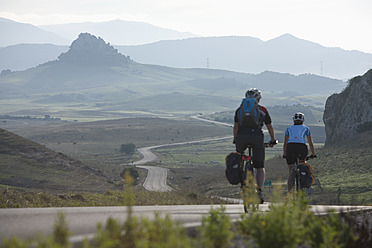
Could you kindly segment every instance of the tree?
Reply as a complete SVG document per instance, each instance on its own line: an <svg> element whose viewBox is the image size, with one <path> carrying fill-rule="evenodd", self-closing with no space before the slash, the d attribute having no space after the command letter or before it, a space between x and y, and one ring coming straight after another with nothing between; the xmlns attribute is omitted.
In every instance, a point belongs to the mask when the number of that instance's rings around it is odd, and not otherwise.
<svg viewBox="0 0 372 248"><path fill-rule="evenodd" d="M136 150L136 146L132 143L128 143L126 144L122 144L120 150L120 152L127 154L134 154L135 150Z"/></svg>

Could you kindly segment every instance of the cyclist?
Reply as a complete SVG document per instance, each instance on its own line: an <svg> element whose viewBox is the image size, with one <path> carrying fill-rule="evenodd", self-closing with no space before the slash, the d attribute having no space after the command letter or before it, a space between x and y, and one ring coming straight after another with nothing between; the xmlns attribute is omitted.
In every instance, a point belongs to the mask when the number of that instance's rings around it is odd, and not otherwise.
<svg viewBox="0 0 372 248"><path fill-rule="evenodd" d="M263 203L262 193L262 189L265 179L265 171L264 166L265 154L264 137L262 129L263 125L265 124L268 130L271 139L270 146L276 145L276 141L272 124L271 118L267 110L264 106L259 105L260 113L259 125L253 128L249 127L239 126L239 119L238 114L241 106L236 110L234 118L234 127L233 129L234 141L237 153L243 153L247 149L248 145L252 145L253 165L256 170L256 181L258 189L258 193L261 199L261 203ZM248 98L256 98L257 102L259 102L261 98L261 92L255 88L251 88L246 92L245 97Z"/></svg>
<svg viewBox="0 0 372 248"><path fill-rule="evenodd" d="M287 164L288 164L289 174L287 185L288 187L288 191L289 193L292 187L292 183L291 171L296 161L296 155L299 155L299 161L304 162L308 154L308 149L305 138L307 137L307 140L312 153L311 157L316 157L315 152L314 145L312 139L310 130L307 126L303 125L305 119L303 113L299 112L294 114L293 119L294 124L286 129L284 142L283 149L283 157L286 158Z"/></svg>

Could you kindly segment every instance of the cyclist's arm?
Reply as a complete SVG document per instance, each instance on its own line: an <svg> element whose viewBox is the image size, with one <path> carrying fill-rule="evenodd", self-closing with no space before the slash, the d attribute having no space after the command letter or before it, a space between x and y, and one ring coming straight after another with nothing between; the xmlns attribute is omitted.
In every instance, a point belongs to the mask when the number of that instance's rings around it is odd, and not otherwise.
<svg viewBox="0 0 372 248"><path fill-rule="evenodd" d="M283 147L283 155L285 158L286 154L286 147L288 143L289 137L290 136L285 136Z"/></svg>
<svg viewBox="0 0 372 248"><path fill-rule="evenodd" d="M234 137L234 141L237 135L239 126L238 123L238 122L234 122L233 133Z"/></svg>
<svg viewBox="0 0 372 248"><path fill-rule="evenodd" d="M271 123L270 124L266 124L266 126L267 128L272 142L276 141L274 131L274 129Z"/></svg>
<svg viewBox="0 0 372 248"><path fill-rule="evenodd" d="M310 135L308 136L307 137L307 138L311 152L312 152L312 155L315 155L315 150L311 135Z"/></svg>

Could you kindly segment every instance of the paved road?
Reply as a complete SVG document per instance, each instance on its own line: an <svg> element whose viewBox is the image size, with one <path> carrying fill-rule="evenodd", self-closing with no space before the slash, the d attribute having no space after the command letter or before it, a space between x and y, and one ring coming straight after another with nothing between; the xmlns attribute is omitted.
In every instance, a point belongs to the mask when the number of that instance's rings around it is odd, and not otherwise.
<svg viewBox="0 0 372 248"><path fill-rule="evenodd" d="M201 118L200 119L201 115L196 115L198 116L191 116L191 118L202 121L216 124L223 125L231 127L235 126L232 124L227 124L229 123L220 122L211 120L203 119L205 118Z"/></svg>
<svg viewBox="0 0 372 248"><path fill-rule="evenodd" d="M198 143L220 140L228 139L232 139L232 135L227 137L217 138L200 140L198 141L192 141L176 143L166 144L148 147L140 148L139 147L138 152L142 155L142 159L138 161L133 163L135 165L139 168L148 170L148 174L145 181L143 185L146 190L150 191L156 191L167 192L173 189L166 184L167 176L167 169L162 167L156 166L144 166L146 163L155 161L159 158L150 150L162 147L182 145Z"/></svg>
<svg viewBox="0 0 372 248"><path fill-rule="evenodd" d="M162 167L148 166L137 166L138 168L142 168L148 170L148 174L144 183L143 186L146 190L151 191L167 192L172 190L172 188L171 187L167 185L167 175L168 171L167 169Z"/></svg>
<svg viewBox="0 0 372 248"><path fill-rule="evenodd" d="M110 217L117 219L123 224L127 216L127 207L70 207L68 208L46 208L0 209L0 243L2 238L14 235L21 238L35 237L36 234L41 233L45 235L52 235L53 227L58 211L62 211L65 215L69 228L73 235L69 240L73 242L82 241L84 237L92 238L96 231L97 223L105 224L107 219ZM134 206L133 211L134 215L140 217L146 217L153 219L155 211L163 215L168 214L174 220L180 221L186 227L194 227L200 225L202 216L208 214L212 207L219 209L220 205L210 206L212 205L179 205L175 206ZM345 206L311 206L311 211L317 214L325 214L328 210L332 209L345 212L349 209L356 211L365 210L372 211L372 206L355 207ZM234 221L239 220L244 212L242 205L225 205L226 209L225 213ZM269 203L259 205L260 211L268 211Z"/></svg>

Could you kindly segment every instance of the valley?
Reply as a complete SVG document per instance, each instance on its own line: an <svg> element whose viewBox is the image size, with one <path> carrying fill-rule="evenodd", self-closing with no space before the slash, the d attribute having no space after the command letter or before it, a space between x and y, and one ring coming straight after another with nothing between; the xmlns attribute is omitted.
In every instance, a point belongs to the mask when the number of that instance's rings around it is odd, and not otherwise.
<svg viewBox="0 0 372 248"><path fill-rule="evenodd" d="M282 143L285 128L292 123L292 114L301 110L306 116L305 124L311 128L321 159L312 161L323 183L312 199L317 203L325 203L334 198L335 190L340 187L341 181L331 179L335 175L339 177L340 167L354 162L345 158L345 163L332 163L339 155L337 149L328 154L329 148L322 148L327 140L324 123L324 110L330 95L344 90L346 85L345 81L309 74L294 75L267 71L257 74L252 74L223 70L196 68L183 69L135 62L127 55L122 54L102 39L83 32L71 45L68 51L59 55L57 59L24 71L1 73L0 78L1 128L12 132L58 154L62 154L76 161L104 182L98 191L123 189L123 170L133 169L131 164L141 158L137 153L125 153L121 151L121 145L130 144L137 148L231 136L234 110L238 107L247 88L256 87L263 91L262 105L267 107L272 118L277 138ZM164 166L170 170L168 180L173 187L180 190L190 190L208 195L238 196L238 189L230 186L224 177L224 157L235 148L230 141L215 141L207 144L186 145L181 147L163 147L155 150L160 159L149 164ZM58 179L58 187L42 187L35 182L48 184L37 176L38 167L29 167L33 169L30 181L21 172L31 165L26 163L17 170L2 172L3 188L10 186L23 190L29 189L76 192L81 191L95 192L94 181L72 187L68 173ZM339 203L362 204L371 202L368 179L370 175L364 171L369 166L367 162L361 162L350 181L361 180L360 187L354 183L345 185L344 196ZM267 153L267 179L284 186L287 169L284 160L280 159L281 149L279 145ZM15 158L6 153L2 159L2 168L9 169ZM143 191L142 185L146 172L138 170L137 190ZM203 122L190 117L195 115L213 121L221 121L228 125ZM51 167L43 176L58 175L56 168ZM357 125L368 128L368 113L365 122ZM355 146L354 154L364 153ZM331 167L324 167L326 163L331 163ZM49 184L56 179L51 176Z"/></svg>

